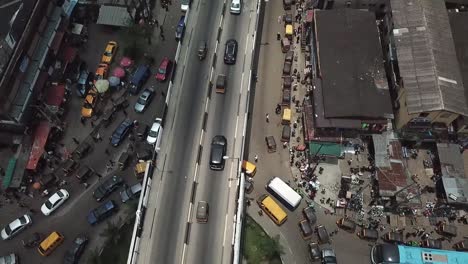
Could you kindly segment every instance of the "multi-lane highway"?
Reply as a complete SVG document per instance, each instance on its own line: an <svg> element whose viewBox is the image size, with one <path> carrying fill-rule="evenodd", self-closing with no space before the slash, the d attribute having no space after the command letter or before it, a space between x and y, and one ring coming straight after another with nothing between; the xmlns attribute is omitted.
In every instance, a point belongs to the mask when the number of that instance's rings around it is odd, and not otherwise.
<svg viewBox="0 0 468 264"><path fill-rule="evenodd" d="M238 165L241 160L241 147L246 107L247 90L249 85L251 58L256 17L257 1L245 1L240 15L230 15L228 4L223 18L223 1L198 0L193 3L189 13L186 31L181 49L168 112L165 123L162 149L158 157L157 167L152 178L152 183L139 250L138 263L231 263L232 247ZM228 141L226 165L224 171L213 171L209 169L210 143L214 135L224 135ZM236 65L225 65L223 59L225 41L232 38L236 39L239 45ZM196 203L202 200L207 201L210 207L208 224L198 224L195 219ZM209 85L210 80L215 81L218 74L227 74L227 88L225 94L218 94ZM201 41L207 41L209 53L204 61L200 61L197 56L198 46ZM223 28L219 36L219 28Z"/></svg>

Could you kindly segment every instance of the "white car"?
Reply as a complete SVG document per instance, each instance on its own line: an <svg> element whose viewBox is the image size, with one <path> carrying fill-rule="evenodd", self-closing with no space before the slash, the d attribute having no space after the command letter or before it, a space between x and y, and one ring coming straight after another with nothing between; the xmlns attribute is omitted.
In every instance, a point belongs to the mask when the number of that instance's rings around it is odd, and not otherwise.
<svg viewBox="0 0 468 264"><path fill-rule="evenodd" d="M232 0L230 8L230 13L233 14L241 14L241 4L242 6L241 0Z"/></svg>
<svg viewBox="0 0 468 264"><path fill-rule="evenodd" d="M69 193L64 189L60 189L55 193L51 196L49 198L42 206L41 209L42 213L47 216L51 214L54 211L69 198Z"/></svg>
<svg viewBox="0 0 468 264"><path fill-rule="evenodd" d="M12 253L11 254L3 256L0 257L0 264L18 264L18 256L16 254Z"/></svg>
<svg viewBox="0 0 468 264"><path fill-rule="evenodd" d="M32 220L30 216L26 214L22 216L13 221L4 228L1 232L1 236L3 240L7 240L12 238L13 237L28 226L32 224Z"/></svg>
<svg viewBox="0 0 468 264"><path fill-rule="evenodd" d="M160 143L162 135L163 129L161 123L162 123L162 119L160 118L156 118L148 134L147 139L147 143L153 145L155 145L156 151L159 151L160 149Z"/></svg>

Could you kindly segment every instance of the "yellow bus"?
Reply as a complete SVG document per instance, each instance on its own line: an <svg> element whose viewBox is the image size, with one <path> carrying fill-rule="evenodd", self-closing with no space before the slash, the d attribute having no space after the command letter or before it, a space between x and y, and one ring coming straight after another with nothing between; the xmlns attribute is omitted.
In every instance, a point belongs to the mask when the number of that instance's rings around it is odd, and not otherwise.
<svg viewBox="0 0 468 264"><path fill-rule="evenodd" d="M257 201L259 205L272 220L278 225L280 225L284 223L287 219L287 214L269 195L265 194L259 197Z"/></svg>
<svg viewBox="0 0 468 264"><path fill-rule="evenodd" d="M60 233L56 232L52 232L49 236L42 241L38 248L38 252L43 256L47 256L51 254L55 248L59 246L63 242L64 238Z"/></svg>

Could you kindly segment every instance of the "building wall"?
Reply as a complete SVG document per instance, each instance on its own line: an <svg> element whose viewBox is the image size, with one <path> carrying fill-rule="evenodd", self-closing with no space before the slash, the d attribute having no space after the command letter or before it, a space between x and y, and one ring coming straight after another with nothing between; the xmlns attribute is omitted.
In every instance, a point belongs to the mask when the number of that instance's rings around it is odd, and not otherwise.
<svg viewBox="0 0 468 264"><path fill-rule="evenodd" d="M36 7L33 11L30 19L23 33L22 38L17 43L16 48L3 77L0 81L0 122L7 121L13 121L7 115L11 102L12 94L16 94L17 87L14 86L15 81L21 77L19 67L30 46L34 39L34 37L37 32L37 28L44 16L49 5L55 5L55 1L45 0L38 0Z"/></svg>
<svg viewBox="0 0 468 264"><path fill-rule="evenodd" d="M398 95L399 109L395 110L396 114L395 123L397 129L401 129L407 127L408 123L416 118L423 118L427 119L431 123L442 123L448 126L456 119L457 119L459 115L451 112L445 111L434 111L423 113L409 114L406 105L406 94L405 89L401 88Z"/></svg>

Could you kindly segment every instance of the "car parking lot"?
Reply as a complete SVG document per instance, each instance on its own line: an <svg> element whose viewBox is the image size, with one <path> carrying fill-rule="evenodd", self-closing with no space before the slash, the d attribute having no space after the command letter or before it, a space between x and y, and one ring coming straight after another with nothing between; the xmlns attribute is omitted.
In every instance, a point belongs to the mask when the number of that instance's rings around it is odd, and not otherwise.
<svg viewBox="0 0 468 264"><path fill-rule="evenodd" d="M1 229L11 221L25 213L31 215L32 224L9 241L2 242L2 254L13 252L20 257L21 263L40 263L44 259L36 252L37 242L30 248L23 246L21 241L30 241L35 233L40 234L40 241L55 230L66 238L47 259L51 263L60 263L63 259L66 251L78 246L81 235L87 238L83 259L87 258L93 249L102 247L106 238L99 235L106 226L106 221L116 221L120 218L125 219L134 214L134 206L121 203L120 192L124 190L123 184L117 187L98 203L92 196L98 186L115 175L122 178L123 182L129 186L133 186L142 179L134 172L138 157L146 156L153 148L147 141L146 134L149 130L138 136L139 127L150 127L156 118L161 118L168 82L159 83L155 77L159 65L151 65L148 69L149 74L145 82L141 81L135 95L126 95L122 89L110 90L103 94L94 94L89 84L102 78L94 77L96 72L103 77L112 75L114 70L121 60L124 43L122 30L90 24L88 28L89 39L85 47L79 51L79 56L85 63L77 69L78 75L71 82L71 92L65 105L66 110L63 118L67 125L62 138L58 143L59 154L75 158L63 162L54 173L63 173L59 186L68 192L70 197L47 217L40 212L42 204L59 188L51 186L46 194L32 192L30 197L20 193L3 201L1 209L3 216L0 221ZM173 58L176 46L173 39L168 40L163 44L155 31L153 45L140 48L152 56L154 61L161 61L164 57ZM88 217L92 210L106 204L110 200L114 201L115 208L106 220L93 226L88 223ZM130 120L135 128L129 129L118 141L117 147L113 147L109 139L123 120ZM143 89L153 90L152 98L145 106L143 115L134 109ZM177 23L177 19L167 12L164 26L168 29ZM121 169L119 162L120 155L125 152L131 155ZM139 57L134 62L137 66L146 59ZM153 131L152 138L160 144L160 139ZM109 41L113 41L120 47L109 47ZM103 53L107 48L109 52L105 57ZM111 65L100 63L103 59ZM100 120L107 121L99 125ZM128 77L134 76L130 71ZM41 181L46 184L44 176Z"/></svg>

